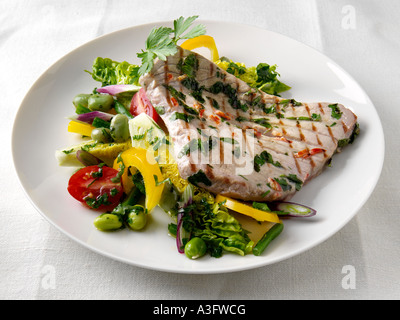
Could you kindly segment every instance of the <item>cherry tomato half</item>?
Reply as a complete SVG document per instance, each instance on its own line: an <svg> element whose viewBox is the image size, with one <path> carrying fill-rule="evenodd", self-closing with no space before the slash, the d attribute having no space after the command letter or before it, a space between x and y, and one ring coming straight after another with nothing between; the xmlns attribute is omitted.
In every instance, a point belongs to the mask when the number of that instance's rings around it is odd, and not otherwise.
<svg viewBox="0 0 400 320"><path fill-rule="evenodd" d="M135 93L131 101L130 109L130 113L134 116L136 116L143 112L150 116L153 120L157 122L159 120L159 116L157 112L147 97L145 91L142 87L137 93Z"/></svg>
<svg viewBox="0 0 400 320"><path fill-rule="evenodd" d="M103 165L94 165L92 166L84 167L72 175L68 184L68 192L77 200L88 206L89 208L104 211L110 211L118 205L120 199L123 194L123 190L121 182L113 182L112 179L117 175L118 171L110 167Z"/></svg>

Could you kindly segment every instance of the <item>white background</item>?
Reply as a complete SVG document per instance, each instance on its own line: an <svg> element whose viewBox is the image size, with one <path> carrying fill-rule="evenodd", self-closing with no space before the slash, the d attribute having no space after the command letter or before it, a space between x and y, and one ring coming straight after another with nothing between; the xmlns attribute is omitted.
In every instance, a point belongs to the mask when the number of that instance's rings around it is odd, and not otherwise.
<svg viewBox="0 0 400 320"><path fill-rule="evenodd" d="M2 94L0 109L1 124L0 185L0 299L400 299L400 208L398 182L400 178L398 124L400 120L400 23L398 19L400 2L393 0L335 0L284 0L280 1L260 0L218 0L208 1L159 0L137 1L16 0L10 1L0 0L0 86ZM381 177L373 194L354 219L327 241L300 255L276 264L252 270L227 274L205 275L174 274L143 269L111 260L95 253L74 242L44 220L27 199L14 171L11 154L11 133L16 112L26 93L40 75L55 62L73 49L101 35L124 28L150 22L173 20L181 16L200 15L200 19L245 23L280 33L302 42L320 51L335 61L350 73L369 95L377 110L383 125L385 136L385 161ZM349 288L343 287L348 266L355 272L355 287Z"/></svg>

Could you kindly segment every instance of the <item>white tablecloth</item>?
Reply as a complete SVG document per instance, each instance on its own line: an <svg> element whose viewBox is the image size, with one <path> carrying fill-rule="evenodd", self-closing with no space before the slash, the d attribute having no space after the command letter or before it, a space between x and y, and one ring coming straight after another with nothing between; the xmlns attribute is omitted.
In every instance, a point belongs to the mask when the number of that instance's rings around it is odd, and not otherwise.
<svg viewBox="0 0 400 320"><path fill-rule="evenodd" d="M10 1L0 0L0 86L2 94L0 113L1 117L0 190L0 299L400 299L400 214L399 210L400 152L399 126L400 116L400 24L399 20L400 2L396 0L280 0L203 0L199 1L171 0L107 0L16 0ZM14 170L11 154L11 134L14 118L24 96L37 78L52 64L68 52L100 35L124 28L150 22L172 20L180 16L199 15L203 19L244 23L275 31L310 45L333 59L353 76L367 92L376 107L384 127L386 148L385 161L381 177L373 194L354 219L327 241L308 251L285 261L250 271L210 275L194 275L172 274L144 269L108 259L81 246L56 229L41 217L25 195ZM344 277L354 270L355 282L351 283Z"/></svg>

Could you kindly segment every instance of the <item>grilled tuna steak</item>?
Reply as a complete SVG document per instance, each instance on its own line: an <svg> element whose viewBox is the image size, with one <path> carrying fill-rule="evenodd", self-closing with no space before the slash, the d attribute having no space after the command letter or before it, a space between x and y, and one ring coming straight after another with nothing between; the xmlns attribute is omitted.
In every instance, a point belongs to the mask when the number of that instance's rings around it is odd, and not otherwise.
<svg viewBox="0 0 400 320"><path fill-rule="evenodd" d="M167 61L155 60L153 69L139 80L145 89L147 96L162 118L172 139L175 156L181 176L194 184L205 188L214 193L244 200L263 201L288 200L306 183L321 172L325 165L340 148L352 141L358 132L357 117L350 110L339 104L319 103L302 103L270 95L252 88L246 83L221 69L207 59L193 52L179 48L177 54L167 57Z"/></svg>

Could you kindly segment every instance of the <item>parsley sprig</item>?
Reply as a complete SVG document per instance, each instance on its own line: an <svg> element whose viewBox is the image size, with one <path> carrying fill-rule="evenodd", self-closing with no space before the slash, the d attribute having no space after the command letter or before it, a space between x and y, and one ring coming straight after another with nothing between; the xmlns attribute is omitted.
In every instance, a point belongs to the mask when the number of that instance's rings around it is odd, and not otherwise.
<svg viewBox="0 0 400 320"><path fill-rule="evenodd" d="M151 31L145 43L145 49L136 56L142 60L142 64L138 72L139 76L147 73L153 68L153 60L157 57L165 62L167 56L174 55L177 51L177 42L182 39L191 39L206 33L206 29L204 25L201 24L194 26L191 30L187 31L192 25L194 21L199 17L197 16L193 16L186 19L183 16L173 21L174 29L167 27L154 27Z"/></svg>

